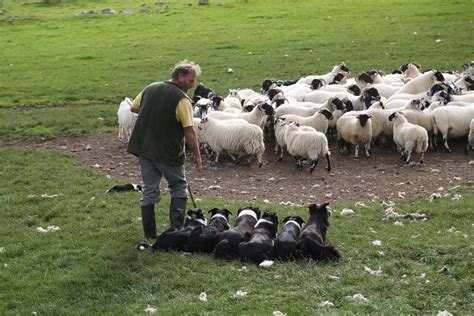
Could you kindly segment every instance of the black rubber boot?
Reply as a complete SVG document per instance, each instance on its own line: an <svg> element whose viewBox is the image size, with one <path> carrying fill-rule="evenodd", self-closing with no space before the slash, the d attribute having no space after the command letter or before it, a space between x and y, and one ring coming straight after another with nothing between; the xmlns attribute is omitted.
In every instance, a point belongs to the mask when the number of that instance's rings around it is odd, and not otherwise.
<svg viewBox="0 0 474 316"><path fill-rule="evenodd" d="M173 230L177 230L183 228L184 216L186 209L187 198L173 197L171 198L170 209L170 215L169 213L170 221L170 229Z"/></svg>
<svg viewBox="0 0 474 316"><path fill-rule="evenodd" d="M157 234L155 217L154 204L148 204L150 205L141 206L141 211L143 228L144 232L144 238L150 238L155 239Z"/></svg>

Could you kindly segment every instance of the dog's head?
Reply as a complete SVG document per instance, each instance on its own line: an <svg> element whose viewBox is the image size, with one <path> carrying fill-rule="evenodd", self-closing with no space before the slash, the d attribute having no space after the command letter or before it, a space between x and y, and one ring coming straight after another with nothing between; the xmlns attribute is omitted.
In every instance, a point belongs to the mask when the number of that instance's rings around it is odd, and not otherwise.
<svg viewBox="0 0 474 316"><path fill-rule="evenodd" d="M305 220L300 216L288 216L284 218L283 223L285 224L289 222L294 222L298 224L300 229L305 222Z"/></svg>
<svg viewBox="0 0 474 316"><path fill-rule="evenodd" d="M187 211L187 216L186 216L184 225L185 227L190 226L196 226L200 225L205 226L207 225L207 221L201 209L199 208L192 208Z"/></svg>
<svg viewBox="0 0 474 316"><path fill-rule="evenodd" d="M278 215L274 212L264 212L262 216L262 219L266 220L272 223L276 227L274 228L278 228L279 222Z"/></svg>
<svg viewBox="0 0 474 316"><path fill-rule="evenodd" d="M238 209L237 216L238 217L245 215L250 215L254 214L255 215L257 220L260 219L261 215L261 212L259 208L250 206L246 206Z"/></svg>
<svg viewBox="0 0 474 316"><path fill-rule="evenodd" d="M330 204L328 203L324 203L320 205L315 204L311 204L307 207L309 208L310 220L308 220L308 224L310 222L315 222L319 225L323 225L326 229L330 226L329 219L331 213L327 206Z"/></svg>
<svg viewBox="0 0 474 316"><path fill-rule="evenodd" d="M229 216L232 215L232 212L227 209L224 209L214 208L210 210L209 209L208 213L211 214L211 218L209 222L210 224L217 221L224 220L225 222L226 227L224 228L226 229L230 228L229 221Z"/></svg>

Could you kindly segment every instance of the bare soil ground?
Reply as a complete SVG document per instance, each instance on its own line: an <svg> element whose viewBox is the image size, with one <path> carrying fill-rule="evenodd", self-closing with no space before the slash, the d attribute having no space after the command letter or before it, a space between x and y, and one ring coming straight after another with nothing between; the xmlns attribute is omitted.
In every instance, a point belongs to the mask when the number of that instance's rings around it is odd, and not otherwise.
<svg viewBox="0 0 474 316"><path fill-rule="evenodd" d="M192 154L188 154L186 165L187 176L195 199L203 197L218 197L236 200L266 200L272 203L301 204L327 202L357 202L369 201L377 198L388 201L411 197L429 198L432 193L446 194L462 185L470 190L474 189L474 152L464 155L463 140L449 142L453 153L446 153L442 147L425 154L425 164L413 163L406 165L399 158L394 146L374 147L371 158L365 158L362 152L360 158L356 159L349 155L341 155L334 144L330 145L332 170L329 174L325 169L326 165L324 158L320 161L313 174L309 174L309 167L306 163L302 171L297 171L294 159L288 155L280 162L273 153L272 145L268 143L263 167L259 168L257 163L235 165L229 158L222 157L217 165L213 165L204 158L204 169L201 174L196 171ZM83 163L125 183L128 182L141 183L141 177L137 158L126 152L126 140L119 140L116 132L97 134L74 138L66 137L40 142L21 142L7 145L54 149L67 154ZM163 179L162 187L166 190L167 184ZM420 160L417 154L414 159Z"/></svg>

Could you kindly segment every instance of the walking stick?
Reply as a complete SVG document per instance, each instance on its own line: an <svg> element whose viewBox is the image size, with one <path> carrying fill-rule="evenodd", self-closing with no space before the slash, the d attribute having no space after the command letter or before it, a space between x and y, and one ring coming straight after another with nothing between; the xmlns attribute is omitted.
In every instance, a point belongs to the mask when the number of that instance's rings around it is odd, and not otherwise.
<svg viewBox="0 0 474 316"><path fill-rule="evenodd" d="M194 208L197 208L192 192L191 187L190 189L189 181L187 184L188 189L191 199L191 200L193 204Z"/></svg>

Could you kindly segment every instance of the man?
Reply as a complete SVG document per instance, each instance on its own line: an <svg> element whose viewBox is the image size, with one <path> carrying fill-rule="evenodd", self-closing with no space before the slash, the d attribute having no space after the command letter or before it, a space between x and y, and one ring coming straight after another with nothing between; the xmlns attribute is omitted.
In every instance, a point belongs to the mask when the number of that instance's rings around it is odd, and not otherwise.
<svg viewBox="0 0 474 316"><path fill-rule="evenodd" d="M199 65L186 61L181 61L172 69L171 80L153 83L147 86L134 100L131 111L139 114L128 144L127 151L139 157L139 162L144 186L143 195L140 201L144 238L156 238L157 233L156 229L154 205L160 201L160 182L163 175L166 179L170 188L171 199L169 215L170 223L170 229L182 229L187 199L187 181L184 168L185 157L184 144L184 136L195 157L195 164L199 173L202 169L202 162L192 117L192 107L191 102L186 92L195 85L196 78L201 74Z"/></svg>

